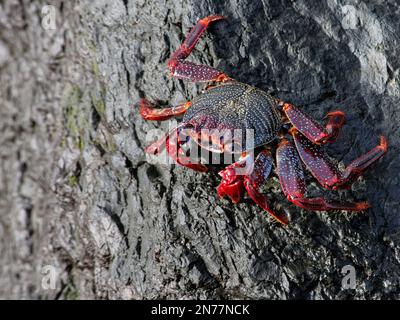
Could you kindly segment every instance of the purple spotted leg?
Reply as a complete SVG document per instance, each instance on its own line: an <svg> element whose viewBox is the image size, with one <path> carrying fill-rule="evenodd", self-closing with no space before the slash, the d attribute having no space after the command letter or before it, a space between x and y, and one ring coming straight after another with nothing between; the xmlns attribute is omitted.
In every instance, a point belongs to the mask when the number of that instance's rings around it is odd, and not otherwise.
<svg viewBox="0 0 400 320"><path fill-rule="evenodd" d="M328 120L326 125L324 127L303 112L297 107L293 105L288 103L284 103L282 107L283 111L293 126L312 142L316 144L323 144L335 142L345 121L345 116L343 112L338 110L336 111L330 112L325 116Z"/></svg>
<svg viewBox="0 0 400 320"><path fill-rule="evenodd" d="M353 160L343 171L339 170L338 166L333 162L322 148L322 147L311 143L306 137L296 130L291 131L298 152L303 162L312 174L324 188L336 190L337 189L347 189L363 172L380 158L387 153L388 145L385 137L381 136L379 144L366 153Z"/></svg>
<svg viewBox="0 0 400 320"><path fill-rule="evenodd" d="M360 202L356 203L346 202L329 201L322 197L310 198L305 198L306 188L305 177L301 162L294 145L286 139L282 139L277 150L277 160L278 174L282 190L289 201L302 208L307 210L318 211L343 210L354 211L361 211L369 208L369 204L366 202Z"/></svg>
<svg viewBox="0 0 400 320"><path fill-rule="evenodd" d="M223 19L224 17L220 15L212 15L199 20L186 36L185 40L177 50L173 53L168 61L168 67L171 71L171 75L177 78L197 82L206 82L210 81L223 82L230 80L230 78L222 72L209 66L196 64L184 60L189 56L196 44L211 22L217 21Z"/></svg>

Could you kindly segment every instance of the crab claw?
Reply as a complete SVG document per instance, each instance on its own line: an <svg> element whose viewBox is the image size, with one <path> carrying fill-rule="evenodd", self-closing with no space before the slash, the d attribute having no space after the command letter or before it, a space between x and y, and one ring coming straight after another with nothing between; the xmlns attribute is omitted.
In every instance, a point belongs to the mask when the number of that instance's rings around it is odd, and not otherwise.
<svg viewBox="0 0 400 320"><path fill-rule="evenodd" d="M228 196L231 200L235 204L239 202L241 198L241 196L244 190L243 180L238 180L230 184L223 181L220 184L217 188L218 195L222 198L226 196Z"/></svg>
<svg viewBox="0 0 400 320"><path fill-rule="evenodd" d="M246 166L248 157L245 157L238 161L230 165L218 173L223 178L217 189L219 197L228 196L234 204L240 201L242 193L246 190L251 199L260 207L267 212L276 220L282 224L286 225L288 221L287 217L282 214L276 214L269 206L269 202L267 197L259 191L259 188L266 182L271 171L273 161L270 152L266 150L259 153L250 171ZM244 169L241 173L240 175L238 169Z"/></svg>
<svg viewBox="0 0 400 320"><path fill-rule="evenodd" d="M233 203L237 203L239 202L244 191L243 176L236 175L235 168L242 165L239 163L234 163L218 173L223 178L220 184L217 188L218 195L222 198L226 196L230 198Z"/></svg>

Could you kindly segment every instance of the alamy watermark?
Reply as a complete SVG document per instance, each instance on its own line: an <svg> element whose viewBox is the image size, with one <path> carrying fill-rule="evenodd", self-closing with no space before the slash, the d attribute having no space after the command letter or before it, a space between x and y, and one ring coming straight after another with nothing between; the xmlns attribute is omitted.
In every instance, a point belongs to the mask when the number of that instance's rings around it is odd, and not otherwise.
<svg viewBox="0 0 400 320"><path fill-rule="evenodd" d="M56 28L56 17L57 11L55 6L51 5L46 5L42 7L41 14L42 19L41 22L42 27L46 30L55 30Z"/></svg>
<svg viewBox="0 0 400 320"><path fill-rule="evenodd" d="M46 265L42 267L41 272L41 286L43 290L55 290L57 282L58 274L57 268L51 265Z"/></svg>
<svg viewBox="0 0 400 320"><path fill-rule="evenodd" d="M342 289L355 289L356 287L356 273L355 268L351 265L345 265L344 267L343 265L341 272L344 276L342 279Z"/></svg>

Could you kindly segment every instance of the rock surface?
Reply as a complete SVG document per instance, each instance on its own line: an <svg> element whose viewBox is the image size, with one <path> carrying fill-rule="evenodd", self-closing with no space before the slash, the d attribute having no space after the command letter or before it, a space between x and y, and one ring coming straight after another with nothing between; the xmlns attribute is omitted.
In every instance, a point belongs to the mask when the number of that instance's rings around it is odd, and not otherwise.
<svg viewBox="0 0 400 320"><path fill-rule="evenodd" d="M53 31L41 21L49 12L43 11L44 1L35 2L10 0L0 5L0 101L0 298L117 299L189 298L358 299L400 298L399 176L400 114L399 1L317 1L233 0L221 2L208 0L154 1L129 0L53 1L57 27ZM325 193L337 198L353 200L369 199L374 207L364 214L306 212L284 201L274 177L268 193L291 218L288 228L277 225L249 200L237 205L217 198L215 189L219 180L217 174L199 174L180 167L148 164L143 149L148 143L146 135L152 129L168 127L168 123L144 122L137 113L137 101L143 96L162 104L183 102L199 94L204 86L175 80L168 76L166 60L179 45L188 29L200 18L214 13L223 14L227 19L212 26L191 55L190 60L217 67L236 79L256 86L298 106L320 120L329 111L339 108L347 113L347 122L339 142L329 147L328 152L342 162L347 163L376 144L381 133L390 138L390 151L348 191ZM356 272L356 289L342 288L342 268L347 265L354 267ZM319 192L316 183L310 178L310 192Z"/></svg>

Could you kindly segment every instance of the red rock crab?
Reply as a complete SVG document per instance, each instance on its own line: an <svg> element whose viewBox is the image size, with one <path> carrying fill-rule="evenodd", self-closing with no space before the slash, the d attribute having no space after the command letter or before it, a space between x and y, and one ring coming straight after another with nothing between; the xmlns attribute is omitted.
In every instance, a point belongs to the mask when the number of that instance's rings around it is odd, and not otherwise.
<svg viewBox="0 0 400 320"><path fill-rule="evenodd" d="M223 178L217 189L219 197L227 196L235 203L239 202L244 191L262 208L283 224L287 224L288 220L284 214L277 214L271 209L266 196L260 191L260 187L265 184L273 168L273 153L276 153L276 169L283 192L289 201L306 210L320 211L337 210L361 211L370 207L367 202L347 202L329 201L322 197L307 198L305 177L302 162L320 184L327 189L347 188L371 165L387 152L387 140L381 135L380 144L353 161L343 170L339 169L323 150L321 146L335 141L345 120L345 115L341 110L327 113L325 126L321 125L292 104L277 99L259 89L232 79L223 72L209 66L196 64L186 61L202 34L212 22L223 19L221 15L213 15L202 19L190 30L181 46L173 53L168 61L168 67L173 77L192 81L214 83L206 88L205 92L193 100L174 107L156 108L143 98L140 104L140 115L147 120L165 120L175 116L184 115L182 123L170 133L146 148L147 153L158 154L163 149L179 164L204 173L208 169L204 164L191 161L181 147L187 142L174 139L182 130L190 129L189 138L194 140L202 147L214 152L231 152L239 150L241 156L239 160L229 165L218 174ZM222 139L220 134L213 134L212 130L229 131L234 129L253 130L254 138L252 145L243 143L237 149L233 148L234 139ZM245 174L238 174L237 170L245 168L249 157L254 157L251 170L245 169ZM277 140L276 149L269 146Z"/></svg>

